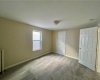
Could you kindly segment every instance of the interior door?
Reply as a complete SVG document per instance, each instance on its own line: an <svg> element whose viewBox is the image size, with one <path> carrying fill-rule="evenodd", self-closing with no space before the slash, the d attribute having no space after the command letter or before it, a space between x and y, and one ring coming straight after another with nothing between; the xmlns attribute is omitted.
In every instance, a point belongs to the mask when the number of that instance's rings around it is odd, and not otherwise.
<svg viewBox="0 0 100 80"><path fill-rule="evenodd" d="M62 32L58 32L58 37L57 41L58 39L57 44L57 53L63 55L65 55L65 50L66 46L65 48L66 42L66 31L60 31Z"/></svg>
<svg viewBox="0 0 100 80"><path fill-rule="evenodd" d="M80 46L79 51L79 63L80 63L91 69L95 71L96 59L96 54L97 40L97 29L99 28L95 27L92 27L94 28L81 29L80 32L80 43L79 48Z"/></svg>

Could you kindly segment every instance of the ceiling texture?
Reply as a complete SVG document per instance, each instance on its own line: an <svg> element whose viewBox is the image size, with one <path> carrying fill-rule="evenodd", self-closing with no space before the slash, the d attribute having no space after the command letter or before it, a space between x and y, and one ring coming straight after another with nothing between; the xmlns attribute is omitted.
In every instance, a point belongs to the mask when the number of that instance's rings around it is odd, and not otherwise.
<svg viewBox="0 0 100 80"><path fill-rule="evenodd" d="M90 27L97 26L100 22L100 0L0 0L0 16L3 17L13 20L25 23L31 25L47 29L54 30L66 29L75 28Z"/></svg>

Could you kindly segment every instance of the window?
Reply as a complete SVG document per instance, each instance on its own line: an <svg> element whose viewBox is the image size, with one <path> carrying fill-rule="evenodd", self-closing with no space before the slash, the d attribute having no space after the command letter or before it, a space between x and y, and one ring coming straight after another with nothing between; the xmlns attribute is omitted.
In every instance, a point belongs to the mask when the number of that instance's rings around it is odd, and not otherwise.
<svg viewBox="0 0 100 80"><path fill-rule="evenodd" d="M33 31L33 51L36 51L42 49L42 32L40 31Z"/></svg>

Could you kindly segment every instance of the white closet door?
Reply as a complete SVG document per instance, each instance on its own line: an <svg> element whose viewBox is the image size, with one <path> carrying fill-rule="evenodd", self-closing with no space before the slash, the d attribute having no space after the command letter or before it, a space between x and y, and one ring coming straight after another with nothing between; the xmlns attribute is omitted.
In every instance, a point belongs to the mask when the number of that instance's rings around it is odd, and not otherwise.
<svg viewBox="0 0 100 80"><path fill-rule="evenodd" d="M62 32L58 32L58 36L57 49L57 53L63 55L65 55L65 51L66 39L66 31L60 31Z"/></svg>
<svg viewBox="0 0 100 80"><path fill-rule="evenodd" d="M79 53L79 63L80 63L91 69L95 71L96 59L96 54L97 40L97 31L98 27L92 27L94 28L81 29L80 32L80 44L79 48L80 46Z"/></svg>

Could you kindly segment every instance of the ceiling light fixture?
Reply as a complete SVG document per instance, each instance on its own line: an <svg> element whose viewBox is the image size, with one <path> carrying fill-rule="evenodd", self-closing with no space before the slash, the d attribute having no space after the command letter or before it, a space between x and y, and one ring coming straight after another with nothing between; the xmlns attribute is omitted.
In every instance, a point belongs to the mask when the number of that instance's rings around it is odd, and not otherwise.
<svg viewBox="0 0 100 80"><path fill-rule="evenodd" d="M90 21L94 21L96 19L89 19Z"/></svg>
<svg viewBox="0 0 100 80"><path fill-rule="evenodd" d="M54 22L56 25L60 23L62 21L60 20L54 20Z"/></svg>

